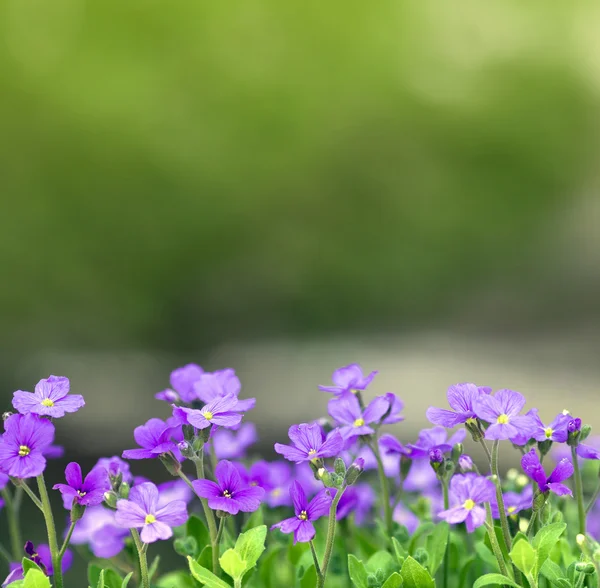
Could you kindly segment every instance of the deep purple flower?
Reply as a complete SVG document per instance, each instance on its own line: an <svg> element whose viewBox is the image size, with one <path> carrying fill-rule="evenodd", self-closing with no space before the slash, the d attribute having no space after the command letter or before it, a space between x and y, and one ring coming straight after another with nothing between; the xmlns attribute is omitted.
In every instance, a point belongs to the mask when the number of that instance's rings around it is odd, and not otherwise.
<svg viewBox="0 0 600 588"><path fill-rule="evenodd" d="M28 541L26 545L26 553L28 557L44 570L46 571L48 576L52 576L54 571L53 568L50 547L46 544L39 544L35 549L32 543ZM16 581L24 579L22 564L21 562L14 562L10 564L10 573L4 581L2 587L7 586ZM64 554L61 564L63 574L69 570L73 561L73 554L71 550L67 549Z"/></svg>
<svg viewBox="0 0 600 588"><path fill-rule="evenodd" d="M332 499L331 494L325 489L320 492L309 502L301 485L295 480L290 487L289 491L294 507L295 516L284 520L272 526L271 529L279 528L283 533L294 533L294 543L299 542L309 542L315 535L314 521L328 513L331 505Z"/></svg>
<svg viewBox="0 0 600 588"><path fill-rule="evenodd" d="M383 419L382 424L394 424L403 421L405 417L401 413L404 407L404 402L393 393L386 393L385 396L388 402L389 406L389 412L385 418Z"/></svg>
<svg viewBox="0 0 600 588"><path fill-rule="evenodd" d="M418 527L420 523L419 518L409 509L401 502L398 502L394 509L393 514L393 520L399 524L405 526L411 536L415 532Z"/></svg>
<svg viewBox="0 0 600 588"><path fill-rule="evenodd" d="M391 406L385 396L375 397L363 411L360 406L358 399L354 394L346 393L330 400L328 404L328 411L331 417L340 425L340 433L345 440L360 436L375 434L375 429L368 425L379 423L384 415Z"/></svg>
<svg viewBox="0 0 600 588"><path fill-rule="evenodd" d="M475 400L482 395L488 395L491 389L484 387L479 387L472 383L459 383L448 388L447 395L448 403L453 410L431 407L427 410L426 415L429 421L434 424L443 426L448 428L452 428L459 424L463 423L470 419L475 419L476 415L474 409L473 404Z"/></svg>
<svg viewBox="0 0 600 588"><path fill-rule="evenodd" d="M247 422L241 425L237 431L221 428L217 429L211 437L210 444L214 446L214 451L217 459L238 459L245 458L248 448L257 442L258 438L255 423Z"/></svg>
<svg viewBox="0 0 600 588"><path fill-rule="evenodd" d="M247 472L241 466L238 470L244 482L252 486L259 486L265 490L264 501L272 508L279 506L287 506L290 504L289 487L292 480L292 467L286 462L281 461L269 462L261 460L254 463ZM318 488L321 489L322 485L318 482Z"/></svg>
<svg viewBox="0 0 600 588"><path fill-rule="evenodd" d="M434 449L439 449L443 454L451 451L454 445L463 441L466 435L465 429L460 429L453 434L450 438L447 438L447 432L445 428L441 426L421 430L415 444L407 444L404 448L405 454L412 459L425 457L429 458L429 452ZM388 450L391 450L391 441L385 441L389 443Z"/></svg>
<svg viewBox="0 0 600 588"><path fill-rule="evenodd" d="M108 559L115 556L123 550L125 545L125 539L129 534L129 530L118 526L115 520L115 511L109 509L101 505L97 506L87 507L83 516L77 523L70 542L75 545L88 544L95 557Z"/></svg>
<svg viewBox="0 0 600 588"><path fill-rule="evenodd" d="M59 490L65 499L72 504L73 502L86 506L91 506L101 504L104 499L104 493L110 490L110 483L107 470L101 466L95 466L83 480L81 467L75 462L70 462L65 469L65 477L68 484L55 484L52 489Z"/></svg>
<svg viewBox="0 0 600 588"><path fill-rule="evenodd" d="M367 483L360 483L347 487L338 504L336 515L338 521L352 514L354 515L353 522L357 525L361 525L367 520L376 501L376 495L371 485Z"/></svg>
<svg viewBox="0 0 600 588"><path fill-rule="evenodd" d="M572 463L566 458L562 458L548 478L534 448L531 451L522 456L521 464L523 469L538 485L540 492L544 493L550 491L560 496L565 495L572 496L572 492L568 487L561 483L572 475L574 470Z"/></svg>
<svg viewBox="0 0 600 588"><path fill-rule="evenodd" d="M211 509L223 511L235 516L239 511L250 512L257 510L264 495L264 489L258 486L250 486L245 484L239 472L230 461L222 460L217 465L215 472L216 482L204 479L196 480L192 482L195 492L199 497L207 499Z"/></svg>
<svg viewBox="0 0 600 588"><path fill-rule="evenodd" d="M43 451L43 455L48 459L61 459L64 455L65 451L63 446L53 444L46 447Z"/></svg>
<svg viewBox="0 0 600 588"><path fill-rule="evenodd" d="M196 364L191 363L172 371L170 378L171 389L167 389L156 394L155 398L166 401L170 403L175 403L181 401L189 403L197 399L193 387L194 383L201 377L204 372L202 368Z"/></svg>
<svg viewBox="0 0 600 588"><path fill-rule="evenodd" d="M235 396L238 400L236 411L243 412L250 410L255 407L256 399L254 398L239 400L238 397L241 390L241 383L234 370L230 368L209 373L203 374L194 385L194 392L197 398L205 403L209 403L220 398L230 395Z"/></svg>
<svg viewBox="0 0 600 588"><path fill-rule="evenodd" d="M157 487L151 483L144 483L132 487L128 500L118 500L115 517L116 523L125 528L132 528L141 529L140 538L145 543L150 543L160 540L169 539L173 534L172 527L176 527L185 523L188 517L186 503L181 500L172 501L162 507L158 506L159 494Z"/></svg>
<svg viewBox="0 0 600 588"><path fill-rule="evenodd" d="M148 420L145 424L137 427L134 431L134 439L141 448L125 450L121 456L125 459L140 459L157 458L162 454L167 453L176 449L176 444L172 439L176 429L167 425L165 422L157 418L153 418Z"/></svg>
<svg viewBox="0 0 600 588"><path fill-rule="evenodd" d="M535 424L535 428L532 436L537 442L552 441L563 443L566 442L568 435L568 427L571 417L569 414L559 413L549 425L545 426L536 412L529 411L529 413L532 417Z"/></svg>
<svg viewBox="0 0 600 588"><path fill-rule="evenodd" d="M173 415L182 422L193 426L198 429L203 429L215 425L230 428L239 425L242 419L242 415L236 412L238 402L236 397L230 394L224 397L220 397L210 402L200 409L195 409L183 407L173 406Z"/></svg>
<svg viewBox="0 0 600 588"><path fill-rule="evenodd" d="M55 430L52 423L34 414L14 414L4 421L5 432L0 443L0 470L13 477L20 478L36 477L44 471L47 462L43 454L43 450L53 443Z"/></svg>
<svg viewBox="0 0 600 588"><path fill-rule="evenodd" d="M116 478L117 476L121 475L123 481L129 484L133 481L133 477L130 471L130 465L119 457L117 456L113 456L109 458L100 458L95 467L102 467L106 469L110 477Z"/></svg>
<svg viewBox="0 0 600 588"><path fill-rule="evenodd" d="M70 386L69 379L65 377L60 377L51 375L48 379L43 379L36 385L34 393L19 390L13 393L13 407L22 414L27 414L31 413L56 418L62 417L67 413L75 412L80 408L84 406L85 402L82 395L69 395Z"/></svg>
<svg viewBox="0 0 600 588"><path fill-rule="evenodd" d="M292 425L288 431L288 435L294 446L290 446L277 443L274 446L276 452L282 455L286 459L298 463L320 458L335 457L339 454L343 447L344 443L343 439L338 429L334 429L325 439L321 427L317 423L309 424L304 423L297 425Z"/></svg>
<svg viewBox="0 0 600 588"><path fill-rule="evenodd" d="M339 395L349 391L361 391L366 389L378 372L376 371L371 372L367 377L363 376L362 370L359 364L354 363L340 368L334 371L332 375L333 386L319 386L319 390Z"/></svg>
<svg viewBox="0 0 600 588"><path fill-rule="evenodd" d="M434 448L429 451L429 459L430 463L441 464L444 460L444 454L441 449L437 448Z"/></svg>
<svg viewBox="0 0 600 588"><path fill-rule="evenodd" d="M492 501L495 491L495 485L485 477L472 473L467 474L458 474L452 477L450 484L450 498L453 505L450 509L441 512L437 515L451 524L455 524L465 522L467 530L470 533L485 523L486 513L485 508L479 504Z"/></svg>
<svg viewBox="0 0 600 588"><path fill-rule="evenodd" d="M495 396L487 395L481 395L474 400L473 405L477 417L490 424L485 433L486 439L498 440L531 438L536 428L533 417L519 414L526 402L525 398L519 392L503 389L496 392Z"/></svg>

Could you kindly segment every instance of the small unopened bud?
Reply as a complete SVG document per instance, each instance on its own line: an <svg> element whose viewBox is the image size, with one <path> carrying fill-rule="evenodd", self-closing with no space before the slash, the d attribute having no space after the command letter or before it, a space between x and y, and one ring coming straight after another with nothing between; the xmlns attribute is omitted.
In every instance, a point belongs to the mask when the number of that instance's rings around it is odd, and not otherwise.
<svg viewBox="0 0 600 588"><path fill-rule="evenodd" d="M34 544L31 541L27 540L24 546L24 553L30 557L37 555Z"/></svg>
<svg viewBox="0 0 600 588"><path fill-rule="evenodd" d="M480 424L477 419L473 418L469 418L465 423L465 427L469 432L476 443L481 441L483 439L484 435L482 430Z"/></svg>
<svg viewBox="0 0 600 588"><path fill-rule="evenodd" d="M326 487L333 487L335 486L334 482L332 478L332 475L326 468L322 467L317 470L317 475L319 480L323 482Z"/></svg>
<svg viewBox="0 0 600 588"><path fill-rule="evenodd" d="M343 476L346 474L346 467L344 462L343 459L339 457L335 459L334 465L334 469L337 474Z"/></svg>
<svg viewBox="0 0 600 588"><path fill-rule="evenodd" d="M585 535L583 534L578 534L576 537L576 541L579 546L581 547L585 544L587 540Z"/></svg>
<svg viewBox="0 0 600 588"><path fill-rule="evenodd" d="M119 489L119 493L118 496L123 499L128 499L130 491L130 486L128 483L124 482L125 483L122 483Z"/></svg>
<svg viewBox="0 0 600 588"><path fill-rule="evenodd" d="M168 402L172 404L180 402L180 397L178 393L171 389L167 389L163 391L163 399L167 402Z"/></svg>
<svg viewBox="0 0 600 588"><path fill-rule="evenodd" d="M117 470L114 474L109 471L109 478L111 486L112 489L118 492L123 480L123 475L121 471Z"/></svg>
<svg viewBox="0 0 600 588"><path fill-rule="evenodd" d="M75 523L82 518L87 507L76 502L73 502L72 507L70 513L70 519L72 523Z"/></svg>
<svg viewBox="0 0 600 588"><path fill-rule="evenodd" d="M570 420L567 426L568 435L567 442L568 445L576 447L580 441L582 421L579 417L574 419Z"/></svg>
<svg viewBox="0 0 600 588"><path fill-rule="evenodd" d="M474 469L474 465L472 460L470 456L464 454L459 457L458 462L459 467L460 467L463 472L468 472L473 470Z"/></svg>
<svg viewBox="0 0 600 588"><path fill-rule="evenodd" d="M353 485L360 476L364 470L364 458L358 458L353 462L347 470L345 476L345 480L344 480L347 485Z"/></svg>
<svg viewBox="0 0 600 588"><path fill-rule="evenodd" d="M552 518L552 522L555 523L560 523L563 521L564 517L562 512L560 511L556 511L553 516Z"/></svg>
<svg viewBox="0 0 600 588"><path fill-rule="evenodd" d="M415 551L413 558L425 568L429 560L429 555L427 551L424 547L418 547Z"/></svg>
<svg viewBox="0 0 600 588"><path fill-rule="evenodd" d="M190 459L194 458L196 454L190 443L184 440L178 443L177 447L182 455L186 458Z"/></svg>
<svg viewBox="0 0 600 588"><path fill-rule="evenodd" d="M190 442L191 440L192 442L195 437L195 430L193 426L192 425L184 424L182 428L184 439Z"/></svg>
<svg viewBox="0 0 600 588"><path fill-rule="evenodd" d="M173 546L176 553L180 555L185 557L189 556L194 557L196 554L198 548L196 539L192 536L188 536L184 538L179 538L174 541Z"/></svg>
<svg viewBox="0 0 600 588"><path fill-rule="evenodd" d="M215 513L218 518L223 519L224 519L230 516L230 513L226 511L218 510L216 510Z"/></svg>
<svg viewBox="0 0 600 588"><path fill-rule="evenodd" d="M595 571L595 565L590 562L577 562L575 565L575 570L580 573L584 574L589 575L593 574Z"/></svg>
<svg viewBox="0 0 600 588"><path fill-rule="evenodd" d="M591 434L592 428L591 426L586 424L582 426L580 436L580 442L582 442L586 440L589 436Z"/></svg>
<svg viewBox="0 0 600 588"><path fill-rule="evenodd" d="M444 455L441 449L437 448L429 450L429 458L430 464L435 471L437 472L441 466L444 462Z"/></svg>
<svg viewBox="0 0 600 588"><path fill-rule="evenodd" d="M534 497L532 508L533 512L538 512L543 509L546 503L546 498L545 494L541 493Z"/></svg>
<svg viewBox="0 0 600 588"><path fill-rule="evenodd" d="M181 469L181 465L177 459L175 458L173 454L169 452L169 453L160 454L159 458L161 462L172 476L178 476L178 473Z"/></svg>
<svg viewBox="0 0 600 588"><path fill-rule="evenodd" d="M118 498L117 494L113 491L108 491L104 493L104 503L111 508L115 509L117 504Z"/></svg>
<svg viewBox="0 0 600 588"><path fill-rule="evenodd" d="M464 448L462 443L458 443L453 446L451 454L451 458L454 463L457 464L459 459L463 452Z"/></svg>

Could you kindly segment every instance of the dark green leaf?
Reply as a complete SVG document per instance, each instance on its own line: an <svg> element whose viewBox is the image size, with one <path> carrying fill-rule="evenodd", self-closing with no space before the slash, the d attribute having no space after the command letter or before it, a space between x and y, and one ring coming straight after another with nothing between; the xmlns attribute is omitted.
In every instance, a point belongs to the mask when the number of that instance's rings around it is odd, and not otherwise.
<svg viewBox="0 0 600 588"><path fill-rule="evenodd" d="M494 555L487 546L483 543L479 542L475 544L475 549L476 553L480 560L485 561L486 566L491 568L495 570L499 570L497 561Z"/></svg>
<svg viewBox="0 0 600 588"><path fill-rule="evenodd" d="M448 542L449 534L449 526L447 522L443 521L436 525L432 533L427 538L426 546L429 557L429 565L428 565L431 575L434 577L444 558Z"/></svg>
<svg viewBox="0 0 600 588"><path fill-rule="evenodd" d="M149 579L152 580L158 570L158 568L160 561L160 556L157 555L152 562L149 568L148 573Z"/></svg>
<svg viewBox="0 0 600 588"><path fill-rule="evenodd" d="M434 588L434 582L428 571L424 568L415 560L409 556L405 561L402 567L400 574L403 580L403 587L408 588Z"/></svg>
<svg viewBox="0 0 600 588"><path fill-rule="evenodd" d="M543 565L548 558L553 547L558 542L560 537L567 527L566 523L553 523L544 527L537 533L533 539L532 544L536 552L535 567L534 565L533 574L536 579L540 570Z"/></svg>
<svg viewBox="0 0 600 588"><path fill-rule="evenodd" d="M90 586L95 587L98 585L99 580L102 569L101 567L94 563L89 563L87 572L88 582Z"/></svg>
<svg viewBox="0 0 600 588"><path fill-rule="evenodd" d="M304 573L300 581L300 588L314 588L317 583L317 575L316 570L314 565L311 565Z"/></svg>
<svg viewBox="0 0 600 588"><path fill-rule="evenodd" d="M263 509L262 504L259 509L252 513L246 522L243 528L243 531L246 531L256 527L258 527L264 524L264 520Z"/></svg>
<svg viewBox="0 0 600 588"><path fill-rule="evenodd" d="M99 575L97 586L97 588L104 588L105 586L105 570L103 569L101 569Z"/></svg>
<svg viewBox="0 0 600 588"><path fill-rule="evenodd" d="M467 586L469 572L475 560L475 556L470 556L464 563L460 571L459 584L459 588L466 588Z"/></svg>
<svg viewBox="0 0 600 588"><path fill-rule="evenodd" d="M196 558L200 552L201 553L205 546L210 545L210 537L208 529L202 520L196 515L192 514L188 520L186 526L186 535L194 538L197 544L198 552L195 554Z"/></svg>
<svg viewBox="0 0 600 588"><path fill-rule="evenodd" d="M548 559L542 566L540 570L541 575L543 576L555 586L562 588L570 588L572 583L568 580L567 575L560 566L553 562L552 560Z"/></svg>

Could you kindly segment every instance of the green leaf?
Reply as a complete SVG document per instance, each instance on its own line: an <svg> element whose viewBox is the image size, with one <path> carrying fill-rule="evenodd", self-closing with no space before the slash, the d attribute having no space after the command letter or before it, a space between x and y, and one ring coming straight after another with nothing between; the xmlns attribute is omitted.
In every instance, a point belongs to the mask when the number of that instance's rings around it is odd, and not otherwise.
<svg viewBox="0 0 600 588"><path fill-rule="evenodd" d="M148 574L150 580L151 582L156 573L157 572L160 561L160 556L157 555L154 559L149 567Z"/></svg>
<svg viewBox="0 0 600 588"><path fill-rule="evenodd" d="M123 580L121 586L121 588L127 588L128 585L133 575L133 572L130 572Z"/></svg>
<svg viewBox="0 0 600 588"><path fill-rule="evenodd" d="M186 536L192 537L196 540L198 552L194 554L196 558L208 544L210 546L210 537L208 529L202 520L196 515L192 514L188 520L186 526Z"/></svg>
<svg viewBox="0 0 600 588"><path fill-rule="evenodd" d="M97 586L99 581L100 575L102 568L96 564L90 563L88 566L87 574L88 580L89 585L93 587Z"/></svg>
<svg viewBox="0 0 600 588"><path fill-rule="evenodd" d="M122 588L122 584L123 580L114 570L110 569L106 569L104 572L104 584L103 588Z"/></svg>
<svg viewBox="0 0 600 588"><path fill-rule="evenodd" d="M156 588L196 588L198 585L192 578L187 571L179 570L177 571L168 573L157 580L156 584Z"/></svg>
<svg viewBox="0 0 600 588"><path fill-rule="evenodd" d="M533 573L534 578L537 578L541 568L549 556L554 546L559 540L561 536L567 527L566 523L552 523L541 528L540 530L533 539L532 544L536 552L536 558Z"/></svg>
<svg viewBox="0 0 600 588"><path fill-rule="evenodd" d="M495 557L488 547L482 542L475 543L475 550L478 557L489 567L493 569L498 570L498 563Z"/></svg>
<svg viewBox="0 0 600 588"><path fill-rule="evenodd" d="M196 559L196 562L200 565L207 568L212 568L212 548L210 545L205 547L204 548Z"/></svg>
<svg viewBox="0 0 600 588"><path fill-rule="evenodd" d="M445 520L436 525L431 535L427 537L426 547L429 554L429 569L432 576L434 577L443 560L447 547L449 536L449 524Z"/></svg>
<svg viewBox="0 0 600 588"><path fill-rule="evenodd" d="M314 565L311 565L305 572L300 581L300 588L314 588L317 583L317 575L316 570Z"/></svg>
<svg viewBox="0 0 600 588"><path fill-rule="evenodd" d="M29 570L33 569L37 570L42 571L40 567L33 561L30 559L26 557L25 556L22 560L22 564L23 574L25 576Z"/></svg>
<svg viewBox="0 0 600 588"><path fill-rule="evenodd" d="M276 544L276 545L270 547L270 551L264 556L259 567L259 575L261 580L264 585L264 588L277 588L277 568L280 566L279 557L284 547ZM285 566L283 567L287 568L290 566Z"/></svg>
<svg viewBox="0 0 600 588"><path fill-rule="evenodd" d="M434 582L428 571L419 564L416 560L409 556L405 561L402 567L400 574L403 580L403 586L407 588L434 588Z"/></svg>
<svg viewBox="0 0 600 588"><path fill-rule="evenodd" d="M252 513L243 527L243 532L260 526L264 524L263 506Z"/></svg>
<svg viewBox="0 0 600 588"><path fill-rule="evenodd" d="M472 566L475 561L475 557L471 555L464 563L460 571L459 584L459 588L466 588L468 577L469 572Z"/></svg>
<svg viewBox="0 0 600 588"><path fill-rule="evenodd" d="M191 574L195 579L204 584L209 588L231 588L230 585L219 578L207 569L201 566L190 557L188 559Z"/></svg>
<svg viewBox="0 0 600 588"><path fill-rule="evenodd" d="M416 530L412 536L409 543L408 551L410 555L413 555L417 546L417 544L420 538L429 534L435 527L434 523L430 522L427 522L420 525Z"/></svg>
<svg viewBox="0 0 600 588"><path fill-rule="evenodd" d="M348 565L349 575L352 582L357 588L368 588L367 577L368 573L363 562L359 560L353 555L349 553L348 558Z"/></svg>
<svg viewBox="0 0 600 588"><path fill-rule="evenodd" d="M499 546L505 561L509 561L509 556L505 542L502 530L499 525L494 526L494 530L497 540ZM488 533L485 533L484 542L488 549L493 555L493 551ZM494 568L497 569L497 564Z"/></svg>
<svg viewBox="0 0 600 588"><path fill-rule="evenodd" d="M536 552L530 544L525 540L520 540L515 544L510 553L511 560L519 570L527 576L529 576L534 567L536 559Z"/></svg>
<svg viewBox="0 0 600 588"><path fill-rule="evenodd" d="M383 577L386 578L393 572L399 570L399 566L397 565L393 556L387 551L382 550L378 551L369 558L365 566L369 572L375 573L381 569L384 575Z"/></svg>
<svg viewBox="0 0 600 588"><path fill-rule="evenodd" d="M101 569L99 575L97 586L97 588L104 588L105 586L105 570L103 569Z"/></svg>
<svg viewBox="0 0 600 588"><path fill-rule="evenodd" d="M309 549L309 544L304 542L299 542L295 544L290 544L288 551L288 558L293 567L296 567L300 559Z"/></svg>
<svg viewBox="0 0 600 588"><path fill-rule="evenodd" d="M396 557L401 566L408 555L408 553L406 550L395 537L392 537L392 543Z"/></svg>
<svg viewBox="0 0 600 588"><path fill-rule="evenodd" d="M543 576L555 586L562 588L570 588L571 584L562 568L550 559L548 559L542 566L540 570L541 575Z"/></svg>
<svg viewBox="0 0 600 588"><path fill-rule="evenodd" d="M390 575L382 586L382 588L400 588L403 584L403 580L398 572L395 572L391 575Z"/></svg>
<svg viewBox="0 0 600 588"><path fill-rule="evenodd" d="M254 566L265 549L265 543L267 528L264 524L260 526L253 528L239 535L235 545L235 549L241 560L246 561L246 571Z"/></svg>
<svg viewBox="0 0 600 588"><path fill-rule="evenodd" d="M23 588L51 588L50 580L41 570L31 568L26 574L23 583Z"/></svg>
<svg viewBox="0 0 600 588"><path fill-rule="evenodd" d="M235 580L241 579L248 568L247 562L241 558L237 551L233 549L228 549L221 557L219 561L223 570L232 578Z"/></svg>
<svg viewBox="0 0 600 588"><path fill-rule="evenodd" d="M496 573L492 573L479 577L473 585L473 588L480 588L484 586L496 585L505 586L509 586L515 588L522 588L509 578L501 574Z"/></svg>

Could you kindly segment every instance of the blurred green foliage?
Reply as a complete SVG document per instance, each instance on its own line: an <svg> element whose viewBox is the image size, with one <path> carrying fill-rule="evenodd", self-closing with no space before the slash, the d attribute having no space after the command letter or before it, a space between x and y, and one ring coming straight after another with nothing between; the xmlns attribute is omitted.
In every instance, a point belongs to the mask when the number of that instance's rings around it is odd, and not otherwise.
<svg viewBox="0 0 600 588"><path fill-rule="evenodd" d="M508 1L443 3L385 0L375 5L356 2L302 3L258 0L236 3L91 0L4 0L0 7L0 179L3 193L0 221L0 325L14 348L50 345L147 345L181 349L238 336L409 324L442 314L469 290L493 278L528 274L541 227L584 185L597 145L598 103L593 76L582 57L588 48L589 16L598 12L591 1L576 6Z"/></svg>

